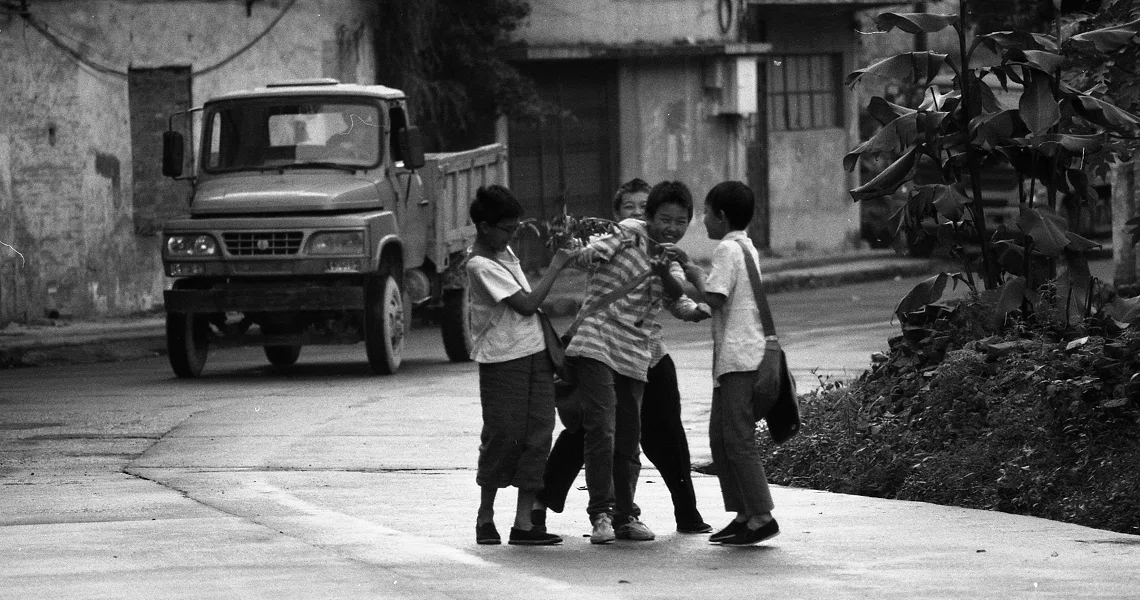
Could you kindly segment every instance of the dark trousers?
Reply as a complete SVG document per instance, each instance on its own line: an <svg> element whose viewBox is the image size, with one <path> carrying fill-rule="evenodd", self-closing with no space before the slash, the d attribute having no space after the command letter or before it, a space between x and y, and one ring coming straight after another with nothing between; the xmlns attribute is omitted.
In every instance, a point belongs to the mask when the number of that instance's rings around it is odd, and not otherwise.
<svg viewBox="0 0 1140 600"><path fill-rule="evenodd" d="M672 497L676 522L680 524L700 523L704 520L697 509L691 473L691 462L688 444L681 418L681 405L675 366L670 356L666 356L648 371L641 411L641 449L658 470ZM580 429L573 431L563 430L558 437L548 458L544 475L544 490L539 493L539 499L551 510L560 513L564 510L566 498L583 465L584 432ZM632 516L639 516L640 511L635 505Z"/></svg>
<svg viewBox="0 0 1140 600"><path fill-rule="evenodd" d="M722 491L726 511L739 513L751 517L771 512L774 506L759 450L755 440L755 420L753 416L751 399L757 376L755 371L726 373L719 378L719 387L714 388L709 425L710 448Z"/></svg>

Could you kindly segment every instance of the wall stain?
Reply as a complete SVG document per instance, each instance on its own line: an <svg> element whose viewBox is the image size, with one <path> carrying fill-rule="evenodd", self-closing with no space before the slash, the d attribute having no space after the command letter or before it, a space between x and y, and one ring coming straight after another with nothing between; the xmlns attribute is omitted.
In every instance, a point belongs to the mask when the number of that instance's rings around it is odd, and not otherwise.
<svg viewBox="0 0 1140 600"><path fill-rule="evenodd" d="M110 179L112 188L113 198L113 204L115 208L119 208L121 203L121 164L119 158L115 155L97 152L95 154L95 167L96 173Z"/></svg>

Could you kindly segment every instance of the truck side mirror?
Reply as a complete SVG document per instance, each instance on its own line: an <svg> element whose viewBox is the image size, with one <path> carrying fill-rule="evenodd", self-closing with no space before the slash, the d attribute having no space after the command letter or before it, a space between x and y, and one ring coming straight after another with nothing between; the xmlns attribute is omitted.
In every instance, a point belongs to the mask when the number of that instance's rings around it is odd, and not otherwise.
<svg viewBox="0 0 1140 600"><path fill-rule="evenodd" d="M398 131L397 139L399 146L399 151L404 163L404 167L413 170L423 167L425 163L423 137L419 127L412 126L403 128Z"/></svg>
<svg viewBox="0 0 1140 600"><path fill-rule="evenodd" d="M182 134L176 131L164 131L163 137L162 175L170 177L177 177L181 176L183 172L184 152L184 142Z"/></svg>

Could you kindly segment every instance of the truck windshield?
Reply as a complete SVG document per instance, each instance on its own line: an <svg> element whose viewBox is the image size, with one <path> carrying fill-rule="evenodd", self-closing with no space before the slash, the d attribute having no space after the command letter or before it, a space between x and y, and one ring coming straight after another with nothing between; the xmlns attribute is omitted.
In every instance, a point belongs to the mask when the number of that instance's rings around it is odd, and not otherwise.
<svg viewBox="0 0 1140 600"><path fill-rule="evenodd" d="M308 99L276 98L225 102L208 108L204 119L203 166L209 172L290 168L294 165L316 168L369 168L378 165L382 159L380 142L383 126L378 105L341 99L327 101Z"/></svg>

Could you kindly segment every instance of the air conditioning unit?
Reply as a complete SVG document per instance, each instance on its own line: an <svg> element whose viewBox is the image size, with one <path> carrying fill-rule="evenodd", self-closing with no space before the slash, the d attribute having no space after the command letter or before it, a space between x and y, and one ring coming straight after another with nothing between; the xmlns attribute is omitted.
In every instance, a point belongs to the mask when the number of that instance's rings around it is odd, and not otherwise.
<svg viewBox="0 0 1140 600"><path fill-rule="evenodd" d="M719 99L716 110L717 114L747 116L756 114L758 107L758 93L757 56L727 56L712 61L705 66L703 81L705 89L715 92L719 90Z"/></svg>

